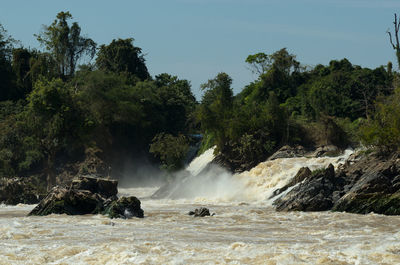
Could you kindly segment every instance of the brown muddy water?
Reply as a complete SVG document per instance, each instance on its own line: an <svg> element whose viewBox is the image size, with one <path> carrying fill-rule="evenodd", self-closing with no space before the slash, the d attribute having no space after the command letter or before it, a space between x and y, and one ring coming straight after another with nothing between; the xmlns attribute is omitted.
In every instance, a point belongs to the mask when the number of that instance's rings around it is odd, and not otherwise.
<svg viewBox="0 0 400 265"><path fill-rule="evenodd" d="M145 215L144 219L112 219L99 215L72 216L62 215L53 215L42 217L27 217L28 212L35 206L22 205L12 206L0 205L0 264L400 264L400 217L373 214L361 215L327 212L306 213L302 212L275 212L267 199L273 190L285 184L299 167L306 165L312 168L324 167L330 163L337 165L345 160L346 156L336 158L307 158L282 159L262 163L251 171L237 175L215 176L215 182L209 183L207 188L201 187L195 181L191 198L153 200L148 198L157 188L142 188L120 189L122 195L135 195L141 199ZM207 206L216 216L197 218L187 215L189 211L201 206Z"/></svg>

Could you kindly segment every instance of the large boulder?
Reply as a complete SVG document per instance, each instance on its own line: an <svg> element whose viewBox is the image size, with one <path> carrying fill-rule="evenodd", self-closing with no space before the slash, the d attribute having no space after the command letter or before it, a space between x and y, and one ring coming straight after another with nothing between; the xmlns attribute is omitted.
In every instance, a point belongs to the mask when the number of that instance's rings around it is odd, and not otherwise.
<svg viewBox="0 0 400 265"><path fill-rule="evenodd" d="M78 176L77 178L73 179L71 185L71 189L80 190L85 190L90 191L90 192L99 194L104 197L107 198L117 195L118 191L117 187L118 183L118 181L109 179L99 178L92 176Z"/></svg>
<svg viewBox="0 0 400 265"><path fill-rule="evenodd" d="M102 213L109 216L111 218L123 218L125 219L135 217L142 218L144 217L144 213L142 209L141 208L141 204L140 200L133 196L129 197L123 197L119 199L112 201L106 205L104 210Z"/></svg>
<svg viewBox="0 0 400 265"><path fill-rule="evenodd" d="M45 194L45 185L40 185L43 183L38 183L38 179L31 177L29 178L20 177L11 179L5 178L0 180L0 203L11 205L15 205L20 203L27 204L35 204L39 202L43 198Z"/></svg>
<svg viewBox="0 0 400 265"><path fill-rule="evenodd" d="M104 198L99 195L100 194L93 193L87 190L77 190L64 188L56 186L49 193L28 215L38 215L42 216L52 214L82 215L85 214L95 214L100 213L103 209Z"/></svg>
<svg viewBox="0 0 400 265"><path fill-rule="evenodd" d="M315 172L310 176L306 178L304 182L295 187L283 197L277 199L273 203L278 211L322 211L331 209L338 195L334 192L341 190L344 180L340 177L335 177L334 167L331 163L327 169L319 170Z"/></svg>

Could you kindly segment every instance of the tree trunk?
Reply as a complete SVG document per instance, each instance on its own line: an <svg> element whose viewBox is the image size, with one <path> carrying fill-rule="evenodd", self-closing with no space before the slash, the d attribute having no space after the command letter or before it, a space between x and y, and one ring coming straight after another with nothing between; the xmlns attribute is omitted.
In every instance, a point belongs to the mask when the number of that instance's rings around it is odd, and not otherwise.
<svg viewBox="0 0 400 265"><path fill-rule="evenodd" d="M46 169L47 181L47 191L50 191L56 184L56 176L54 166L55 154L56 153L52 152L48 154Z"/></svg>

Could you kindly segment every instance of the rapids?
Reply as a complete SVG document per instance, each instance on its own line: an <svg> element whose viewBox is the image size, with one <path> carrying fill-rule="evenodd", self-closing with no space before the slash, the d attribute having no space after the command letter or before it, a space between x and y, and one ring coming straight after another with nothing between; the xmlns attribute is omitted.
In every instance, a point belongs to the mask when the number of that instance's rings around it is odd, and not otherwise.
<svg viewBox="0 0 400 265"><path fill-rule="evenodd" d="M332 158L301 158L279 159L262 163L248 172L233 176L226 172L215 177L215 182L206 182L196 188L202 181L193 182L192 197L186 193L182 198L154 200L149 196L158 188L141 188L119 189L120 195L134 195L140 198L145 214L143 219L112 219L99 215L70 216L64 215L53 215L42 217L25 215L35 206L31 205L5 206L0 204L0 264L400 264L400 216L386 216L373 214L361 215L343 213L321 212L308 213L302 212L275 212L267 199L273 190L282 186L303 166L309 166L312 170L332 164L336 166L343 162L352 151L349 151L340 157ZM213 157L212 151L194 160L187 170L199 173ZM206 206L216 215L212 217L197 218L187 215L187 212L201 206ZM203 180L211 179L211 170L204 176L198 176Z"/></svg>

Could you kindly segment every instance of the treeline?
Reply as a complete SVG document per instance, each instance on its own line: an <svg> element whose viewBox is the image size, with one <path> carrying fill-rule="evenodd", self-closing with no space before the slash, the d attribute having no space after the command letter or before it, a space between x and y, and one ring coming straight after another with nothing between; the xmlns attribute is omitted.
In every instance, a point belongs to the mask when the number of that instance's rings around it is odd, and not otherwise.
<svg viewBox="0 0 400 265"><path fill-rule="evenodd" d="M124 156L147 155L152 138L161 133L177 136L187 134L191 129L196 100L192 93L189 81L166 74L151 77L146 66L142 50L134 44L133 39L117 39L106 45L97 46L93 39L81 36L81 29L76 22L70 23L72 16L67 12L61 12L51 25L44 27L43 32L36 35L44 50L34 50L21 47L15 49L16 43L3 28L0 33L0 92L0 176L28 176L34 174L45 174L49 187L55 184L57 176L70 165L83 173L99 169L103 175L113 173L109 165L122 166Z"/></svg>
<svg viewBox="0 0 400 265"><path fill-rule="evenodd" d="M284 48L270 55L261 53L248 56L246 61L253 72L258 75L257 80L248 85L238 95L233 96L230 77L222 72L204 85L205 92L197 112L200 123L206 137L204 148L216 143L220 161L233 170L246 170L264 160L281 146L298 144L308 147L327 145L334 145L344 148L350 145L357 146L361 143L367 146L379 146L381 150L392 151L400 147L400 107L395 88L399 77L393 70L391 64L373 69L364 68L351 64L347 59L331 61L328 66L318 65L311 69L304 67Z"/></svg>
<svg viewBox="0 0 400 265"><path fill-rule="evenodd" d="M300 144L308 147L332 144L342 147L363 143L368 146L377 146L385 152L396 151L400 146L400 95L395 88L399 86L399 74L394 71L391 63L375 69L363 68L352 64L347 60L333 60L327 66L319 65L312 68L303 67L285 48L270 54L260 53L248 56L246 60L251 71L257 75L257 79L248 85L237 95L233 94L231 76L221 72L202 86L204 93L200 103L196 102L191 90L190 82L165 73L153 77L149 74L141 48L134 46L134 39L117 39L108 44L98 46L93 40L82 35L79 23L72 21L70 12L60 12L54 21L36 36L44 50L29 49L22 47L1 28L0 37L0 177L27 176L34 174L45 176L49 187L55 184L64 171L87 173L95 172L116 177L118 167L124 166L121 157L146 156L150 153L158 159L165 169L172 171L181 168L188 149L191 134L203 134L202 151L216 144L220 160L233 170L245 170L264 160L281 146Z"/></svg>

